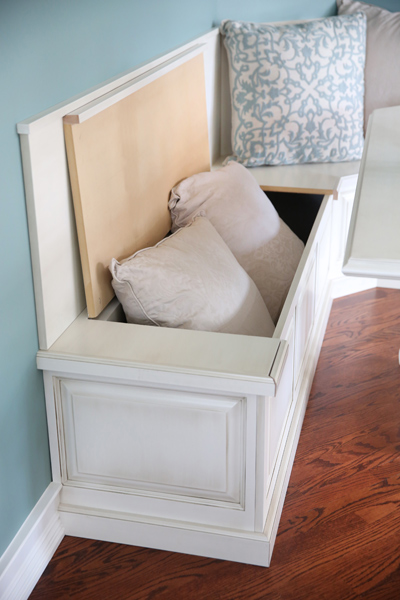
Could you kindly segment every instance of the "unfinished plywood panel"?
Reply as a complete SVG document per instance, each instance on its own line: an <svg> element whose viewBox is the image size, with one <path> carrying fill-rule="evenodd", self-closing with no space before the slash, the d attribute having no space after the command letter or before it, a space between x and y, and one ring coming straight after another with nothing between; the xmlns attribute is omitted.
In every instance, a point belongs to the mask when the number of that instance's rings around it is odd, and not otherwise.
<svg viewBox="0 0 400 600"><path fill-rule="evenodd" d="M210 168L203 57L199 55L178 65L153 75L155 79L146 85L132 84L132 93L114 91L115 101L109 97L95 106L87 105L86 118L85 111L69 115L64 120L65 135L88 311L90 317L96 317L114 296L108 266L112 257L122 259L145 247L153 245L162 239L170 229L168 202L170 190L181 179Z"/></svg>

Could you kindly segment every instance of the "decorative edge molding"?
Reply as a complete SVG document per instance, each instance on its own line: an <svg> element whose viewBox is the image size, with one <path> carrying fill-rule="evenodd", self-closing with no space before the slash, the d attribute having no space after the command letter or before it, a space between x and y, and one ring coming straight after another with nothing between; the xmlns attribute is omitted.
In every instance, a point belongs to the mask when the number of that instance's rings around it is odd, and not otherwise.
<svg viewBox="0 0 400 600"><path fill-rule="evenodd" d="M0 559L0 599L5 600L24 600L28 598L64 536L64 529L59 516L58 507L60 498L61 484L52 482L47 488Z"/></svg>
<svg viewBox="0 0 400 600"><path fill-rule="evenodd" d="M342 272L346 275L362 277L395 279L399 279L400 265L400 261L397 259L383 259L361 258L350 257L346 257L343 265Z"/></svg>

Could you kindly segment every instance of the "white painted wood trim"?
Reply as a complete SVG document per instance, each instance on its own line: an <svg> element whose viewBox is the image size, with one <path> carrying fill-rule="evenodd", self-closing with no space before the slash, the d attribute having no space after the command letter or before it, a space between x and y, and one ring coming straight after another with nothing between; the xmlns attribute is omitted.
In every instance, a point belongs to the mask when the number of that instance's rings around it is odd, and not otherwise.
<svg viewBox="0 0 400 600"><path fill-rule="evenodd" d="M367 132L347 242L342 272L347 275L394 279L400 279L400 245L398 241L398 234L400 226L400 208L398 200L400 185L400 147L398 141L400 130L400 106L375 110L369 119Z"/></svg>
<svg viewBox="0 0 400 600"><path fill-rule="evenodd" d="M275 385L270 373L280 343L278 339L189 330L110 322L87 319L86 314L82 314L60 337L49 351L38 351L38 367L45 370L59 370L51 365L51 361L71 361L89 363L98 369L100 376L106 369L122 367L175 373L178 377L182 374L221 378L225 380L256 382L268 387L268 393L274 395Z"/></svg>
<svg viewBox="0 0 400 600"><path fill-rule="evenodd" d="M349 258L343 268L343 274L352 276L394 279L400 279L400 261L396 260L368 259L370 258L361 259Z"/></svg>
<svg viewBox="0 0 400 600"><path fill-rule="evenodd" d="M50 373L56 377L70 377L95 381L108 381L121 382L129 385L139 381L141 385L161 386L166 389L206 390L216 392L240 394L252 394L270 396L275 394L276 388L273 380L242 379L233 377L228 378L196 373L192 374L177 370L166 371L162 370L121 367L99 363L55 358L38 357L37 362L38 368Z"/></svg>
<svg viewBox="0 0 400 600"><path fill-rule="evenodd" d="M335 299L377 287L377 280L370 278L355 277L342 275L331 280L332 298Z"/></svg>
<svg viewBox="0 0 400 600"><path fill-rule="evenodd" d="M26 135L20 138L21 153L24 158L22 162L26 202L30 247L33 276L33 280L35 299L35 305L39 340L42 340L42 347L48 347L48 342L46 334L45 319L45 305L43 287L42 271L40 257L40 242L38 236L38 225L36 205L33 201L34 193L33 171L31 162L30 139Z"/></svg>
<svg viewBox="0 0 400 600"><path fill-rule="evenodd" d="M303 293L303 289L308 277L312 262L315 260L315 256L317 245L320 226L329 204L331 196L325 195L309 236L291 285L286 299L277 323L273 336L273 338L278 339L282 337L286 324L290 322L294 308L298 304L300 295Z"/></svg>
<svg viewBox="0 0 400 600"><path fill-rule="evenodd" d="M399 289L400 289L400 281L399 279L393 280L395 279L383 279L379 278L376 283L376 287L380 288Z"/></svg>
<svg viewBox="0 0 400 600"><path fill-rule="evenodd" d="M288 355L289 349L289 345L285 340L281 340L274 362L271 369L270 376L274 381L277 389L279 385L284 369Z"/></svg>
<svg viewBox="0 0 400 600"><path fill-rule="evenodd" d="M55 382L51 374L47 372L43 373L44 382L46 409L47 424L52 475L53 481L60 485L62 481L61 476L60 453L59 439L61 438L60 431L61 424L57 421L55 397Z"/></svg>
<svg viewBox="0 0 400 600"><path fill-rule="evenodd" d="M51 133L41 128L36 136L20 136L23 167L34 287L39 341L40 348L48 348L82 311L86 307L74 214L69 189L62 123L61 117L58 123L51 123ZM43 156L43 148L49 149Z"/></svg>
<svg viewBox="0 0 400 600"><path fill-rule="evenodd" d="M334 199L338 198L339 189L343 184L343 180L350 179L353 183L357 176L360 166L360 161L348 161L350 162L328 163L317 163L270 166L249 167L248 171L255 179L263 191L276 191L292 193L305 193L310 194L333 195ZM221 168L226 156L221 156L213 163L212 168L215 169Z"/></svg>
<svg viewBox="0 0 400 600"><path fill-rule="evenodd" d="M86 538L183 553L262 566L269 566L269 542L263 533L257 533L206 527L190 525L189 529L185 524L168 521L161 523L142 522L132 519L132 516L121 513L105 512L100 516L84 510L80 512L73 512L61 511L60 516L67 535L77 536Z"/></svg>
<svg viewBox="0 0 400 600"><path fill-rule="evenodd" d="M24 600L28 598L64 536L64 529L59 516L58 509L61 484L51 483L45 491L0 559L0 599L5 600Z"/></svg>

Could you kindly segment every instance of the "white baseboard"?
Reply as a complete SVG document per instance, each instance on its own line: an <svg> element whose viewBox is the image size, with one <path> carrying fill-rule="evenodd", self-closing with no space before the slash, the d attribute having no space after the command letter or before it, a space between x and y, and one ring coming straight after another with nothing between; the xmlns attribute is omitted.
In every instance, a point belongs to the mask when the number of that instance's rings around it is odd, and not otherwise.
<svg viewBox="0 0 400 600"><path fill-rule="evenodd" d="M58 512L59 499L61 484L51 483L41 497L4 553L0 558L0 599L5 600L26 600L29 596L64 536L64 531Z"/></svg>
<svg viewBox="0 0 400 600"><path fill-rule="evenodd" d="M332 292L332 298L334 299L370 289L377 287L377 280L369 278L346 276L341 276L332 280L331 286Z"/></svg>
<svg viewBox="0 0 400 600"><path fill-rule="evenodd" d="M386 279L378 279L377 282L377 287L381 288L400 289L400 280Z"/></svg>
<svg viewBox="0 0 400 600"><path fill-rule="evenodd" d="M332 298L334 299L377 287L381 288L400 289L400 280L386 279L379 279L348 276L341 276L332 280Z"/></svg>
<svg viewBox="0 0 400 600"><path fill-rule="evenodd" d="M176 552L225 560L242 562L262 566L268 566L269 554L269 542L263 533L229 531L223 528L209 527L190 524L186 525L182 522L175 523L166 521L160 524L154 522L133 520L134 516L128 514L116 513L96 510L90 515L88 510L77 508L72 512L60 510L60 514L67 535L110 542Z"/></svg>

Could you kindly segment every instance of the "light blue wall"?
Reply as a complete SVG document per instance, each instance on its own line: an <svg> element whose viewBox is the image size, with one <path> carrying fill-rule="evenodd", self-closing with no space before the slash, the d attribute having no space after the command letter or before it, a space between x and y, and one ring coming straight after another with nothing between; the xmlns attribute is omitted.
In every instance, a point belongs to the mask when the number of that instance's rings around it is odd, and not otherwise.
<svg viewBox="0 0 400 600"><path fill-rule="evenodd" d="M334 15L336 12L336 0L245 0L217 0L217 18L219 23L223 19L227 19L244 20L257 22L278 21L320 17Z"/></svg>
<svg viewBox="0 0 400 600"><path fill-rule="evenodd" d="M16 123L109 78L209 30L215 18L215 0L105 0L0 0L0 82L1 86L0 141L0 282L0 556L8 545L26 517L50 482L50 472L42 377L35 367L35 357L38 347L20 152Z"/></svg>
<svg viewBox="0 0 400 600"><path fill-rule="evenodd" d="M369 2L369 3L386 9L391 11L396 12L400 11L400 0L374 0Z"/></svg>
<svg viewBox="0 0 400 600"><path fill-rule="evenodd" d="M293 20L297 19L312 18L335 15L337 13L336 0L236 0L216 0L217 8L217 24L224 19L229 19L253 21L258 22ZM392 11L400 11L400 0L369 0L368 3L385 8Z"/></svg>
<svg viewBox="0 0 400 600"><path fill-rule="evenodd" d="M42 379L35 367L35 355L38 347L21 163L16 123L140 63L172 48L209 29L212 23L225 18L252 20L280 20L323 16L335 13L335 2L330 0L184 0L11 0L0 0L0 72L1 94L0 127L0 309L0 556L49 483L50 473ZM379 0L381 5L400 11L399 0Z"/></svg>

